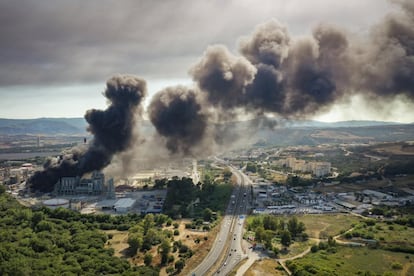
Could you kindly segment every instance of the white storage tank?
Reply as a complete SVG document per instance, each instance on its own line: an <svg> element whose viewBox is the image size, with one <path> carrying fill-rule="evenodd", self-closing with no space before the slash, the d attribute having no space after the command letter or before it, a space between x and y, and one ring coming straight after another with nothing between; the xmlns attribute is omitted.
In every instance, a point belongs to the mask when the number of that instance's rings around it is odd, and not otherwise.
<svg viewBox="0 0 414 276"><path fill-rule="evenodd" d="M51 209L55 209L61 207L65 208L69 208L69 200L60 198L54 198L52 199L51 199L43 201L43 205Z"/></svg>

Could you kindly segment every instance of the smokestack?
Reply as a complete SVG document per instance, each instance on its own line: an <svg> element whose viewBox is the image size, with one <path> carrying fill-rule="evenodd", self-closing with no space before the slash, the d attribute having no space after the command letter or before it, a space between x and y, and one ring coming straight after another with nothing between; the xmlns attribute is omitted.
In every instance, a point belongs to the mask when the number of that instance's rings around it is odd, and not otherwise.
<svg viewBox="0 0 414 276"><path fill-rule="evenodd" d="M122 75L113 77L107 81L107 87L104 93L110 104L106 110L97 110L93 109L86 112L85 118L89 125L88 129L94 136L92 142L88 145L72 149L62 154L61 158L48 160L44 165L44 170L35 173L28 181L32 189L44 192L49 192L53 191L55 183L62 177L69 176L81 176L86 173L96 170L101 170L109 164L114 154L127 150L133 141L136 116L141 114L141 110L140 105L146 94L146 82L139 78L127 75Z"/></svg>

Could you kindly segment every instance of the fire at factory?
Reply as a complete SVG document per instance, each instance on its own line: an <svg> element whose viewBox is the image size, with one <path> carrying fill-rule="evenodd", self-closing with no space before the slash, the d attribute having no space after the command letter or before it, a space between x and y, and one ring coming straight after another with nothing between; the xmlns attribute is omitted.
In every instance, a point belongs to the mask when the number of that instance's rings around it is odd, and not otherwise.
<svg viewBox="0 0 414 276"><path fill-rule="evenodd" d="M92 195L113 190L97 172L109 167L114 159L121 160L120 171L131 170L131 161L146 156L141 160L166 160L185 157L196 158L209 156L219 149L226 148L237 139L231 135L231 127L223 128L224 123L238 120L241 116L262 117L270 116L281 119L306 118L327 110L336 103L348 100L351 96L360 95L368 99L374 105L380 106L397 97L413 103L414 97L414 6L405 1L399 3L401 10L398 14L391 14L372 28L366 37L356 39L345 30L329 25L318 25L308 37L292 37L286 26L276 20L271 20L257 26L250 35L240 38L238 55L233 53L223 45L210 45L189 71L194 85L166 87L153 96L146 111L142 105L147 92L145 80L131 75L119 75L108 79L104 93L109 103L106 110L88 110L84 117L89 125L88 130L93 136L92 140L63 152L60 156L48 159L42 170L35 173L27 182L30 190L48 193L54 191L60 194L85 194ZM145 112L156 131L151 137L142 135L139 127ZM92 173L92 178L85 180L86 175Z"/></svg>

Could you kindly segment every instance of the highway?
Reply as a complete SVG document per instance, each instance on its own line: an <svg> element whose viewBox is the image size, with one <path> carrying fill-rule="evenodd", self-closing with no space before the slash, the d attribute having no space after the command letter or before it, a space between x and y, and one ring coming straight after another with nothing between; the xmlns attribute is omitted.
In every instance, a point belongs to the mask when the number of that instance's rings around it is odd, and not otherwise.
<svg viewBox="0 0 414 276"><path fill-rule="evenodd" d="M233 167L229 166L229 167L236 176L238 180L237 185L234 189L224 218L222 222L220 230L209 253L203 261L190 274L191 276L196 275L227 275L242 259L246 257L242 250L241 244L243 231L243 226L247 211L247 203L250 199L250 194L247 190L249 179L240 171ZM217 265L220 261L220 265L218 270L212 272L212 268Z"/></svg>

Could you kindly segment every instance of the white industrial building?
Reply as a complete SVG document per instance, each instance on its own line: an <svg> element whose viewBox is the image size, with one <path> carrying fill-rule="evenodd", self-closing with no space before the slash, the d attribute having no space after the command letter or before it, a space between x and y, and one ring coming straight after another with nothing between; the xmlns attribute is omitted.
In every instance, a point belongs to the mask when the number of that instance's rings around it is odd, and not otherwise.
<svg viewBox="0 0 414 276"><path fill-rule="evenodd" d="M131 210L134 206L136 202L136 199L128 198L120 198L114 205L114 210L117 212L121 213L125 213Z"/></svg>

